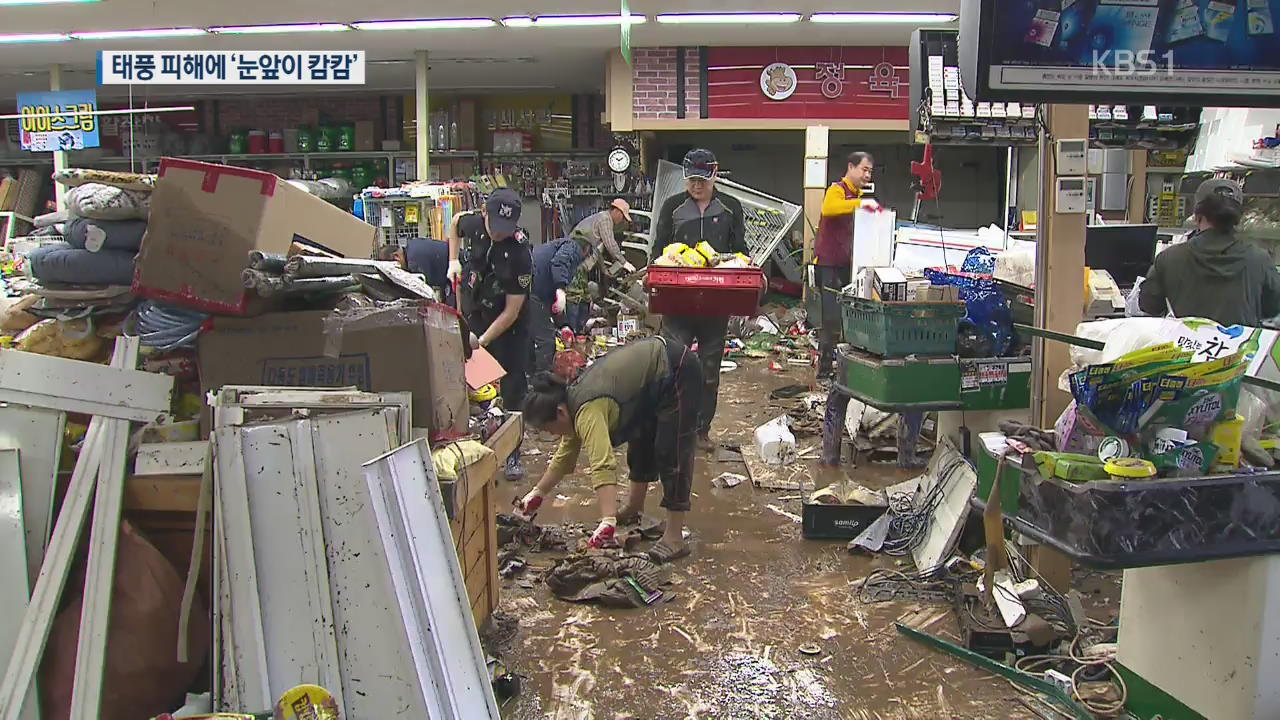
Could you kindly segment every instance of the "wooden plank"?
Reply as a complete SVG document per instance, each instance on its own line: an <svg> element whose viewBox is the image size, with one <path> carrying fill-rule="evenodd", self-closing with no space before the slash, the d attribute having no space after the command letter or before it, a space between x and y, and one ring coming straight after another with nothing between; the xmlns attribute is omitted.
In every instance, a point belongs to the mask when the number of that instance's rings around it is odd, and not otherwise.
<svg viewBox="0 0 1280 720"><path fill-rule="evenodd" d="M473 500L464 507L462 517L450 523L455 545L460 548L464 543L464 534L469 537L474 528L484 525L484 516L488 509L484 502L482 495Z"/></svg>
<svg viewBox="0 0 1280 720"><path fill-rule="evenodd" d="M132 511L196 513L201 487L201 477L197 475L176 475L170 476L129 477L125 484L124 509Z"/></svg>
<svg viewBox="0 0 1280 720"><path fill-rule="evenodd" d="M144 443L139 446L135 463L134 476L167 475L200 475L204 470L205 460L208 453L208 441L198 441L196 442Z"/></svg>
<svg viewBox="0 0 1280 720"><path fill-rule="evenodd" d="M466 586L469 603L475 603L477 600L486 597L485 592L488 581L487 575L483 572L484 558L480 556L473 565L467 567L464 571L464 582Z"/></svg>
<svg viewBox="0 0 1280 720"><path fill-rule="evenodd" d="M13 350L0 353L0 401L9 402L112 418L151 423L170 409L173 380L171 376Z"/></svg>
<svg viewBox="0 0 1280 720"><path fill-rule="evenodd" d="M484 444L494 450L500 463L505 462L506 458L518 448L522 439L523 431L523 419L521 413L513 413L506 422L502 424Z"/></svg>
<svg viewBox="0 0 1280 720"><path fill-rule="evenodd" d="M498 572L498 564L499 548L497 540L497 529L496 514L490 509L485 515L485 540L487 548L486 556L488 560L488 588L489 604L486 616L498 607L500 587ZM487 508L493 508L492 496L496 491L496 486L490 483L483 494L483 502Z"/></svg>

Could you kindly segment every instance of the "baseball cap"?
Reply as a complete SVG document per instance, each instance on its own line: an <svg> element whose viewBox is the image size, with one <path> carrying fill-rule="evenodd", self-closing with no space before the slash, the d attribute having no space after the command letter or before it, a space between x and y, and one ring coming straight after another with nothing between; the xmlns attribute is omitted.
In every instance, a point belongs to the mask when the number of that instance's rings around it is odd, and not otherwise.
<svg viewBox="0 0 1280 720"><path fill-rule="evenodd" d="M521 214L522 204L520 197L515 191L507 188L501 188L493 191L486 200L485 207L490 233L504 238L513 235L516 231Z"/></svg>
<svg viewBox="0 0 1280 720"><path fill-rule="evenodd" d="M684 157L683 161L684 179L697 178L712 179L718 170L718 162L714 153L707 149L698 148L689 151Z"/></svg>
<svg viewBox="0 0 1280 720"><path fill-rule="evenodd" d="M621 198L617 198L611 201L610 206L619 210L622 214L624 218L628 223L632 222L632 219L630 215L630 204Z"/></svg>
<svg viewBox="0 0 1280 720"><path fill-rule="evenodd" d="M1244 200L1241 186L1235 181L1222 178L1214 178L1202 182L1198 187L1195 194L1195 201L1196 205L1215 193L1242 205Z"/></svg>

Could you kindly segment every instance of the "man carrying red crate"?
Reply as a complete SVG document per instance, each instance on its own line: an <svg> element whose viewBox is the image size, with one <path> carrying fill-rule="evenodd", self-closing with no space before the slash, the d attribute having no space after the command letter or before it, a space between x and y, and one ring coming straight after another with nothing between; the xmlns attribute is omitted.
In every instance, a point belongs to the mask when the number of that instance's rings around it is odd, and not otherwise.
<svg viewBox="0 0 1280 720"><path fill-rule="evenodd" d="M657 259L671 243L683 243L692 248L705 241L717 252L750 254L745 235L745 216L741 204L736 198L718 191L715 186L718 164L715 155L708 149L692 149L684 156L683 163L686 193L678 193L665 201L654 218L652 258ZM709 433L716 407L728 316L682 315L664 315L662 334L687 347L697 343L704 384L698 427L698 445L705 451L712 449Z"/></svg>
<svg viewBox="0 0 1280 720"><path fill-rule="evenodd" d="M836 345L842 336L842 316L838 294L851 280L851 260L854 214L860 205L863 189L871 180L874 161L870 153L854 152L849 155L845 175L827 189L821 209L821 217L815 242L814 271L814 291L819 293L821 312L820 321L817 375L819 381L829 381L833 377Z"/></svg>

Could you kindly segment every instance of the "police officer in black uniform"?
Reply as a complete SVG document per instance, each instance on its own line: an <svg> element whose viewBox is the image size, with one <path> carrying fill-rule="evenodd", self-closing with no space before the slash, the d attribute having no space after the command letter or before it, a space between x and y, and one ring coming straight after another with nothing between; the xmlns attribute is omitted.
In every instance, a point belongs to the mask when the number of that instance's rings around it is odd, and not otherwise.
<svg viewBox="0 0 1280 720"><path fill-rule="evenodd" d="M513 190L502 188L491 193L480 214L463 213L453 219L448 233L449 253L448 280L460 278L469 290L470 302L464 308L471 330L471 346L486 348L507 372L501 381L501 394L505 409L516 410L522 407L527 388L526 372L529 358L530 337L528 300L532 283L532 249L527 233L518 226L522 205L520 198ZM507 480L520 481L524 475L518 448L507 460L504 473Z"/></svg>

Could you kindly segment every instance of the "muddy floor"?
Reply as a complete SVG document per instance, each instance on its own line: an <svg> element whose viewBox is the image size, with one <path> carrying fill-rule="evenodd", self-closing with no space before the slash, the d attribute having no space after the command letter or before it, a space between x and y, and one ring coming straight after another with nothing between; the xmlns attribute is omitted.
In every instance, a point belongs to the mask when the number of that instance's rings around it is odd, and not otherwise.
<svg viewBox="0 0 1280 720"><path fill-rule="evenodd" d="M526 555L532 569L519 578L503 581L501 610L519 619L519 630L505 643L504 662L523 678L521 694L503 707L504 718L571 720L782 720L1035 719L1009 684L904 638L892 627L895 620L908 618L928 632L958 642L954 620L946 607L908 601L861 605L852 584L876 567L897 567L895 559L849 555L844 543L801 539L799 491L760 491L748 483L729 489L712 488L711 479L725 471L742 472L700 454L690 524L694 553L676 563L674 600L652 608L617 611L556 600L535 576L555 559L543 553ZM771 390L806 381L804 369L775 374L753 364L724 375L713 438L726 444L748 445L753 427L784 412L794 401L770 401ZM593 528L598 516L585 475L568 477L538 516L539 523L583 522ZM891 465L868 465L846 470L858 483L881 488L911 476ZM798 437L800 449L814 448L803 475L808 487L830 483L838 477L816 467L818 436ZM554 446L547 437L525 444L541 453L527 459L529 483L537 479ZM506 485L500 495L506 503L526 486ZM658 512L659 487L649 495L649 511Z"/></svg>

